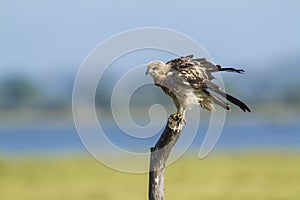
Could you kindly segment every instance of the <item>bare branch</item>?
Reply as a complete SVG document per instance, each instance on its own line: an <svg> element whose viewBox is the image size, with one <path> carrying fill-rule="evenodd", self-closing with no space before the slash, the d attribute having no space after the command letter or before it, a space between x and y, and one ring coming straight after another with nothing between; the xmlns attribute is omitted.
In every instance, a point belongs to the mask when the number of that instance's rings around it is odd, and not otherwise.
<svg viewBox="0 0 300 200"><path fill-rule="evenodd" d="M149 175L149 200L164 200L164 174L166 163L171 151L175 145L178 139L185 124L185 121L177 115L173 114L168 118L168 122L161 136L154 147L151 148L150 166Z"/></svg>

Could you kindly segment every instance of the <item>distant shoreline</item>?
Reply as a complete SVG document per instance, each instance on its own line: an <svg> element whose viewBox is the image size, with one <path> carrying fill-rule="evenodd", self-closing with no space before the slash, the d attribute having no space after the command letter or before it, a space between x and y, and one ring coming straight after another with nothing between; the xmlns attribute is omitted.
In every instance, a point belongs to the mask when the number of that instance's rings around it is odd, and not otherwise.
<svg viewBox="0 0 300 200"><path fill-rule="evenodd" d="M73 118L71 106L59 109L27 108L4 109L0 110L0 125L19 124L29 124L42 123L65 124L73 123ZM237 122L241 121L246 122L265 122L272 121L280 123L298 123L300 115L300 104L293 105L283 104L258 104L254 105L249 105L252 111L250 114L241 112L237 108L233 107L231 111L227 113L229 119L233 122ZM113 120L110 108L104 107L97 107L96 110L98 116L103 123L114 123ZM148 111L149 107L138 106L136 107L131 107L130 112L134 118L141 119L146 118L144 119L148 120ZM175 112L175 108L169 105L166 109L168 114ZM204 110L200 110L201 116L208 116L211 114L209 112ZM125 110L120 112L126 112L125 108ZM221 109L218 106L217 109Z"/></svg>

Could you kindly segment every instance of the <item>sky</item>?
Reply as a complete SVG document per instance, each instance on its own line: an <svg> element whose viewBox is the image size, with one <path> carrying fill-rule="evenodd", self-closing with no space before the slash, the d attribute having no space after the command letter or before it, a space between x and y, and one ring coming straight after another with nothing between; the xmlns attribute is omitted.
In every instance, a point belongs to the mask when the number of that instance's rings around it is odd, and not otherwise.
<svg viewBox="0 0 300 200"><path fill-rule="evenodd" d="M258 0L246 1L231 0L227 1L216 0L206 1L120 1L113 0L109 1L60 1L56 0L44 1L30 0L26 1L16 0L0 0L0 24L1 28L0 39L0 75L12 74L17 73L35 75L48 74L54 76L61 73L75 73L84 59L95 46L109 37L120 32L135 28L148 27L160 27L172 29L188 35L204 46L214 60L225 65L229 65L237 63L249 63L255 66L259 67L263 64L280 58L297 57L300 51L300 11L300 1L273 1L269 0L263 1Z"/></svg>

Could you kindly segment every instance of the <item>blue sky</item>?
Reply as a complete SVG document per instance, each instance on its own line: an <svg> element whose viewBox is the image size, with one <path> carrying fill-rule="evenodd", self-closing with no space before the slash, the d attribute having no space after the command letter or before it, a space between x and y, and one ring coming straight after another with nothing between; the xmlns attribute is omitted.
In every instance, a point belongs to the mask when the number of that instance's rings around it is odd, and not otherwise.
<svg viewBox="0 0 300 200"><path fill-rule="evenodd" d="M41 1L1 0L0 5L0 23L1 27L0 42L0 74L17 73L41 74L46 72L53 73L58 70L67 73L76 71L85 57L96 45L112 35L129 29L149 26L170 28L184 33L192 37L206 48L214 60L225 65L231 65L237 63L249 63L253 65L270 62L271 60L289 57L296 57L300 50L300 11L300 1L261 1L257 0L249 1L215 1L127 1Z"/></svg>

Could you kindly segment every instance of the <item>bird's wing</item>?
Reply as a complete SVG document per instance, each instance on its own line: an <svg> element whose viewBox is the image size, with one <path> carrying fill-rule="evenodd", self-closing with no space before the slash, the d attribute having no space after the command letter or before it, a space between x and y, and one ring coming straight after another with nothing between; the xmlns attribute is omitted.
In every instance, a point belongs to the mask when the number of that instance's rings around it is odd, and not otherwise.
<svg viewBox="0 0 300 200"><path fill-rule="evenodd" d="M192 66L193 64L189 62L193 59L193 55L189 55L189 56L177 58L169 61L165 64L176 70L183 68L185 68L189 66Z"/></svg>
<svg viewBox="0 0 300 200"><path fill-rule="evenodd" d="M223 107L229 111L229 107L227 103L218 97L212 94L208 91L212 91L216 93L239 107L244 111L250 112L250 110L246 104L234 97L222 91L221 87L210 81L216 78L211 74L214 72L223 71L227 71L239 73L245 72L241 69L227 68L223 68L219 65L215 65L208 61L204 58L193 59L193 55L178 58L165 63L170 66L171 70L176 71L177 78L181 80L183 84L191 86L195 91L195 92L200 91L204 92L211 97L211 100L215 103Z"/></svg>
<svg viewBox="0 0 300 200"><path fill-rule="evenodd" d="M183 82L183 84L187 85L189 84L193 89L197 90L206 89L208 84L211 87L220 87L215 84L209 81L211 79L210 78L207 74L207 70L208 68L203 67L200 61L199 60L201 59L193 59L193 55L189 55L191 56L181 57L167 62L166 65L169 65L170 69L174 72L176 72L175 75L179 79ZM205 60L206 61L204 58L203 61Z"/></svg>

